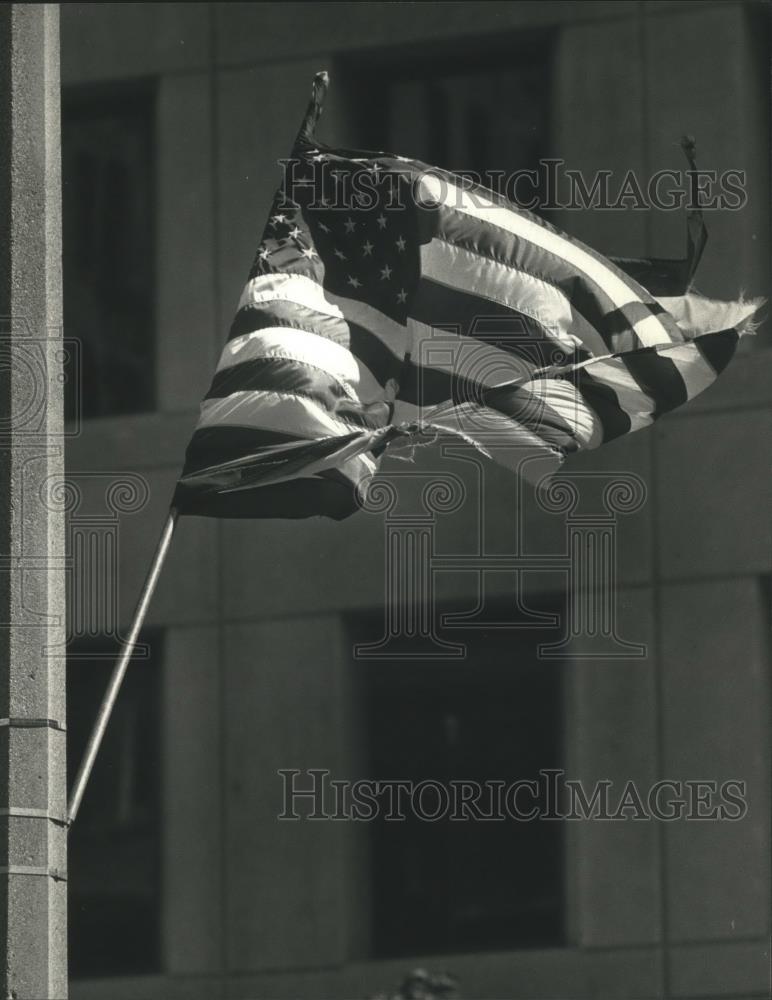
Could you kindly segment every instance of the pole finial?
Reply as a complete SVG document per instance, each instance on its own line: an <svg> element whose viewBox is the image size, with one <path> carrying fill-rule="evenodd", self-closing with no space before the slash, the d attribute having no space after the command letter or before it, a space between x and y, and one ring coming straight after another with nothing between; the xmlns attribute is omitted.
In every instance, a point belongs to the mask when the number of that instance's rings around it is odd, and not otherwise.
<svg viewBox="0 0 772 1000"><path fill-rule="evenodd" d="M308 105L300 132L300 138L309 142L313 142L315 129L323 110L323 105L329 85L329 75L327 71L320 71L315 76L313 81L311 98Z"/></svg>
<svg viewBox="0 0 772 1000"><path fill-rule="evenodd" d="M690 196L686 214L687 220L687 250L686 265L687 291L691 284L692 280L703 253L707 240L707 231L704 220L700 198L699 175L696 162L696 141L694 136L690 134L684 134L680 140L680 145L689 164L689 170L687 174L690 186Z"/></svg>

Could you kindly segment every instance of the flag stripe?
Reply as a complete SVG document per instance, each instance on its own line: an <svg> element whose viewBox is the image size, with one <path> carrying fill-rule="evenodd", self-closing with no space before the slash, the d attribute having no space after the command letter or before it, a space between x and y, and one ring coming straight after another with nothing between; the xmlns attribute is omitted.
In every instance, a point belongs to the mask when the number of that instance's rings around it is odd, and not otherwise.
<svg viewBox="0 0 772 1000"><path fill-rule="evenodd" d="M732 302L725 302L709 299L695 292L683 296L671 297L661 297L658 302L673 316L688 341L697 336L741 329L753 316L763 304L763 299L739 300Z"/></svg>
<svg viewBox="0 0 772 1000"><path fill-rule="evenodd" d="M266 357L244 361L217 372L205 399L222 399L243 391L262 391L290 394L314 401L324 407L331 415L359 426L374 428L387 425L392 411L386 402L379 401L368 405L361 402L349 386L317 367L301 363L293 359Z"/></svg>
<svg viewBox="0 0 772 1000"><path fill-rule="evenodd" d="M237 339L246 334L265 328L295 328L309 331L346 349L349 347L349 325L345 318L324 313L316 309L280 299L275 299L257 303L249 303L238 309L230 328L229 340Z"/></svg>
<svg viewBox="0 0 772 1000"><path fill-rule="evenodd" d="M349 384L318 366L299 361L293 358L258 357L240 361L216 372L205 399L221 399L237 392L257 389L294 394L317 400L330 412L334 413L340 400L359 401Z"/></svg>
<svg viewBox="0 0 772 1000"><path fill-rule="evenodd" d="M670 357L661 355L651 348L631 353L624 359L625 366L645 394L653 400L654 406L652 413L653 419L686 402L689 397L686 384L677 366ZM692 351L698 361L699 353Z"/></svg>
<svg viewBox="0 0 772 1000"><path fill-rule="evenodd" d="M604 441L610 440L622 434L641 429L651 424L655 407L655 401L646 394L627 368L621 358L610 358L606 360L600 360L574 372L573 382L581 389L588 404L594 408L604 427Z"/></svg>
<svg viewBox="0 0 772 1000"><path fill-rule="evenodd" d="M531 426L534 432L544 436L547 429L549 436L544 438L567 453L583 448L595 448L603 441L605 433L605 420L617 419L619 408L615 397L610 392L608 400L604 397L600 406L591 405L576 385L566 379L541 378L529 381L524 388L537 400L545 405L545 414L558 414L564 427L568 427L570 432L561 434L561 426L553 419L552 426L544 428L537 421ZM608 416L603 412L608 407Z"/></svg>
<svg viewBox="0 0 772 1000"><path fill-rule="evenodd" d="M721 373L728 364L734 354L739 337L736 331L732 329L696 338L693 342L699 350L702 356L708 363L717 376Z"/></svg>
<svg viewBox="0 0 772 1000"><path fill-rule="evenodd" d="M531 382L521 387L503 387L487 390L483 398L483 405L489 409L494 410L535 434L549 444L565 451L577 450L577 441L582 433L589 442L596 432L597 421L595 416L570 384L552 381L546 386Z"/></svg>
<svg viewBox="0 0 772 1000"><path fill-rule="evenodd" d="M600 435L596 434L581 443L583 447L591 449L625 434L634 429L634 423L641 427L650 422L638 413L634 415L620 404L620 396L614 384L593 375L587 369L582 369L577 374L575 389L577 393L593 411L597 416L601 430Z"/></svg>
<svg viewBox="0 0 772 1000"><path fill-rule="evenodd" d="M307 330L284 327L266 327L240 336L225 344L216 371L221 372L243 362L260 358L286 358L319 368L348 386L358 388L362 374L362 367L347 348ZM371 376L370 384L377 391L380 387Z"/></svg>
<svg viewBox="0 0 772 1000"><path fill-rule="evenodd" d="M237 341L249 334L265 329L275 330L279 336L283 330L297 330L316 335L350 352L360 367L360 379L363 386L374 383L382 387L391 379L397 377L403 360L373 332L343 317L323 313L318 310L284 300L274 300L255 305L248 305L239 310L231 330L231 337Z"/></svg>
<svg viewBox="0 0 772 1000"><path fill-rule="evenodd" d="M347 434L358 428L341 419L336 419L325 409L313 400L290 394L283 394L272 391L236 392L223 399L205 399L201 405L198 427L227 426L251 427L277 431L293 428L294 432L310 440L331 436L338 436Z"/></svg>

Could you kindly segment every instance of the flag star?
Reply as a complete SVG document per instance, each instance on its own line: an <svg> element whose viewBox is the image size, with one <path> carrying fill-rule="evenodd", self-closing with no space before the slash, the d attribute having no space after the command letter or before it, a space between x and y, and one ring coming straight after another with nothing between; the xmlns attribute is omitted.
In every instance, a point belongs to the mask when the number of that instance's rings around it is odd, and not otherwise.
<svg viewBox="0 0 772 1000"><path fill-rule="evenodd" d="M382 213L376 220L380 229L385 229L387 222L386 218Z"/></svg>
<svg viewBox="0 0 772 1000"><path fill-rule="evenodd" d="M406 303L407 293L404 289L401 289L399 293L397 293L397 299L398 303Z"/></svg>
<svg viewBox="0 0 772 1000"><path fill-rule="evenodd" d="M342 253L337 247L334 251L335 256L339 258L341 260L347 260L347 259L346 255Z"/></svg>
<svg viewBox="0 0 772 1000"><path fill-rule="evenodd" d="M364 256L371 256L374 245L368 241L366 241L362 248Z"/></svg>
<svg viewBox="0 0 772 1000"><path fill-rule="evenodd" d="M322 222L318 223L320 229L324 232L326 233L330 233L330 228Z"/></svg>
<svg viewBox="0 0 772 1000"><path fill-rule="evenodd" d="M369 167L369 172L374 173L376 176L384 169L376 162Z"/></svg>
<svg viewBox="0 0 772 1000"><path fill-rule="evenodd" d="M303 248L301 251L302 256L310 259L314 257L319 256L318 255L313 247L309 247L307 248Z"/></svg>
<svg viewBox="0 0 772 1000"><path fill-rule="evenodd" d="M344 224L347 233L353 232L355 228L355 224L353 220L349 217Z"/></svg>
<svg viewBox="0 0 772 1000"><path fill-rule="evenodd" d="M400 252L404 251L406 244L404 239L401 235L395 242L397 247Z"/></svg>
<svg viewBox="0 0 772 1000"><path fill-rule="evenodd" d="M264 260L268 259L269 255L269 251L266 247L262 247L259 251L259 259Z"/></svg>
<svg viewBox="0 0 772 1000"><path fill-rule="evenodd" d="M286 222L286 217L282 214L277 214L271 218L271 221L274 226L278 224Z"/></svg>
<svg viewBox="0 0 772 1000"><path fill-rule="evenodd" d="M386 264L380 272L381 280L387 280L391 278L392 269Z"/></svg>
<svg viewBox="0 0 772 1000"><path fill-rule="evenodd" d="M355 288L360 288L361 282L354 276L348 275L348 282L351 286Z"/></svg>
<svg viewBox="0 0 772 1000"><path fill-rule="evenodd" d="M315 162L320 162L327 159L327 155L322 153L317 153L310 158Z"/></svg>
<svg viewBox="0 0 772 1000"><path fill-rule="evenodd" d="M301 235L301 230L296 226L289 232L288 236L294 239L298 239L296 238Z"/></svg>

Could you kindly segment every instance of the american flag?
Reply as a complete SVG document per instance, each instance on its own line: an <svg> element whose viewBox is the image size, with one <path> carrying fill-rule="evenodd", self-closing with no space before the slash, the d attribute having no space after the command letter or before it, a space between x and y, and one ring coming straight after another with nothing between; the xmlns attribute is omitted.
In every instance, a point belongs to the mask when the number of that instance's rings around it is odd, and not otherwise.
<svg viewBox="0 0 772 1000"><path fill-rule="evenodd" d="M729 362L740 335L750 324L759 302L718 303L669 286L661 272L641 261L616 264L532 214L454 174L398 155L333 149L319 144L314 135L327 79L319 73L309 109L284 174L187 454L173 504L181 513L233 517L344 517L356 511L385 451L451 434L459 435L495 460L537 482L556 469L569 453L594 447L646 426L707 388ZM627 273L656 274L658 299Z"/></svg>

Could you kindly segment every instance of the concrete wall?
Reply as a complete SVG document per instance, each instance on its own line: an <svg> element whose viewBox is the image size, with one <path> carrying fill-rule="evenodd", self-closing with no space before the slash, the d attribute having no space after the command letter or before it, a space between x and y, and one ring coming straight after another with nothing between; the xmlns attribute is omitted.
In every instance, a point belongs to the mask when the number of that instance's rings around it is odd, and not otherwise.
<svg viewBox="0 0 772 1000"><path fill-rule="evenodd" d="M655 429L571 462L570 470L637 472L650 490L643 509L620 521L620 631L649 647L644 661L578 661L571 670L565 735L573 773L586 779L738 778L747 780L752 808L737 824L584 824L570 830L567 869L572 944L564 949L419 960L453 969L470 996L587 997L766 996L769 971L769 618L762 582L772 569L768 461L772 439L772 348L747 347L714 389ZM165 675L164 976L73 984L75 998L363 996L398 979L410 962L367 963L359 940L356 853L345 824L278 828L274 771L281 766L344 768L353 763L346 735L348 704L341 611L382 605L383 533L379 518L362 514L346 524L182 521L150 618L168 629ZM67 5L62 12L62 70L65 83L158 76L158 413L90 422L68 450L70 470L137 471L151 483L150 505L121 521L121 608L127 619L164 514L186 443L257 241L277 177L275 160L288 152L313 72L348 50L468 36L471 12L465 4L274 4ZM561 3L475 4L472 30L482 35L539 26L556 30L553 152L575 167L651 171L661 164L679 167L670 146L686 130L698 135L702 165L746 167L751 200L745 210L713 218L699 285L715 295L766 292L769 250L768 91L757 50L758 25L744 3ZM679 253L684 220L630 212L571 214L562 224L609 253ZM525 515L533 547L560 548L565 525L528 504ZM324 125L328 141L351 137L333 91ZM507 532L507 501L501 498L486 515L492 536ZM511 497L509 477L494 467L486 471L489 496ZM468 537L470 510L447 522L449 539ZM455 598L474 599L467 576L448 584ZM361 565L361 572L335 575L335 565Z"/></svg>

